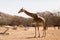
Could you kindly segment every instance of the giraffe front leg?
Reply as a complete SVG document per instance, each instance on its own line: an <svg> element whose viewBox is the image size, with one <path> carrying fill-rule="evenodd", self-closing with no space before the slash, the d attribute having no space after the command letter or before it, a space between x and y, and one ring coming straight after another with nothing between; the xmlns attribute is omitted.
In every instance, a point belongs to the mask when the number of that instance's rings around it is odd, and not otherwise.
<svg viewBox="0 0 60 40"><path fill-rule="evenodd" d="M34 38L36 38L36 25L35 28L35 34Z"/></svg>
<svg viewBox="0 0 60 40"><path fill-rule="evenodd" d="M39 25L38 28L38 37L40 37L40 36Z"/></svg>

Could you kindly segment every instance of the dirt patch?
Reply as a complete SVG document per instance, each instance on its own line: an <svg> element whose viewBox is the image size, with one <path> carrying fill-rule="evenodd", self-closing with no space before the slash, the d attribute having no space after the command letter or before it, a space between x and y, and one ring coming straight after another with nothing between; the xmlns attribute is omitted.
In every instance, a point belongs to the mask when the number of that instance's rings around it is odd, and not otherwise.
<svg viewBox="0 0 60 40"><path fill-rule="evenodd" d="M60 29L58 30L59 29L50 28L46 31L47 33L46 37L42 38L43 37L38 38L34 38L34 29L35 31L34 27L31 27L27 30L23 30L26 28L19 28L19 26L17 30L14 30L10 29L6 32L10 34L8 35L0 35L0 40L60 40ZM0 32L2 32L7 29L3 28L0 28ZM40 34L42 37L42 28L40 26Z"/></svg>

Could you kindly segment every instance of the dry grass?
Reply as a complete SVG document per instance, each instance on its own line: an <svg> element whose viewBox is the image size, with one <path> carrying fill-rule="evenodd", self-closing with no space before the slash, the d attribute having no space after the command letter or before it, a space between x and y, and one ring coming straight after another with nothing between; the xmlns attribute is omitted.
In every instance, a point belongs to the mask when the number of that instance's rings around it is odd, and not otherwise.
<svg viewBox="0 0 60 40"><path fill-rule="evenodd" d="M0 40L60 40L60 30L52 28L52 27L47 30L47 34L45 38L40 37L42 38L33 38L34 36L34 27L30 27L28 30L24 30L24 28L19 28L18 26L17 30L12 30L11 28L6 32L10 34L8 35L4 34L6 35L1 35L0 33ZM0 27L0 32L4 32L2 31L7 30L3 27ZM42 28L40 26L40 34L42 37Z"/></svg>

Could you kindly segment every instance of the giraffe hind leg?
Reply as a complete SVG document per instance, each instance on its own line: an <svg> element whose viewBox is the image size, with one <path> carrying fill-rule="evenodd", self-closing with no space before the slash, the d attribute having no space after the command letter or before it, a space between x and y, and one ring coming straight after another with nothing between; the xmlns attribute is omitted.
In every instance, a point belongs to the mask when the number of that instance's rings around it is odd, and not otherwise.
<svg viewBox="0 0 60 40"><path fill-rule="evenodd" d="M41 37L45 37L46 35L46 30L43 30L43 36Z"/></svg>

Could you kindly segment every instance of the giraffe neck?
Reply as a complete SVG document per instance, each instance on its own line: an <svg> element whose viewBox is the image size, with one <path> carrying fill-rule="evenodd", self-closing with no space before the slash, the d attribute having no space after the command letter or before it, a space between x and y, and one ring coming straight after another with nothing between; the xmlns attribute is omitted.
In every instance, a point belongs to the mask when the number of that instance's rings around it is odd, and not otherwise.
<svg viewBox="0 0 60 40"><path fill-rule="evenodd" d="M31 13L25 10L24 13L33 18L37 18L37 15L33 13Z"/></svg>

